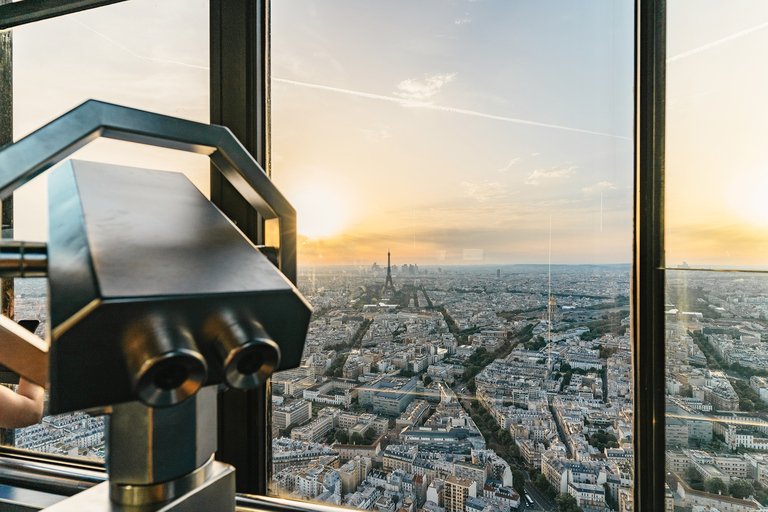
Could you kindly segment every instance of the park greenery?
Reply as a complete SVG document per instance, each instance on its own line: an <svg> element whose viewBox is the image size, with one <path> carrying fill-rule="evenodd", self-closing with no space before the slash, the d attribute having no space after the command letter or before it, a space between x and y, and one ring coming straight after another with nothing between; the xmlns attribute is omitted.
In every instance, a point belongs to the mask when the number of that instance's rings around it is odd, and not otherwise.
<svg viewBox="0 0 768 512"><path fill-rule="evenodd" d="M739 409L742 411L753 411L764 412L768 411L768 406L752 388L743 380L728 378L729 382L731 383L739 398Z"/></svg>
<svg viewBox="0 0 768 512"><path fill-rule="evenodd" d="M616 312L610 312L603 315L600 320L584 324L584 326L589 328L589 331L581 335L582 340L588 341L600 338L606 334L622 335L627 331L627 326L621 325L621 320L630 314L628 310L623 310Z"/></svg>
<svg viewBox="0 0 768 512"><path fill-rule="evenodd" d="M522 497L524 494L525 476L522 470L516 468L512 471L513 479L513 486L516 492Z"/></svg>
<svg viewBox="0 0 768 512"><path fill-rule="evenodd" d="M339 354L332 363L330 368L326 372L326 376L341 377L343 376L343 368L349 354Z"/></svg>
<svg viewBox="0 0 768 512"><path fill-rule="evenodd" d="M730 494L735 498L740 499L744 499L755 494L755 489L753 485L748 481L744 479L736 479L731 483L730 488ZM706 486L706 480L705 482L705 488Z"/></svg>
<svg viewBox="0 0 768 512"><path fill-rule="evenodd" d="M476 400L472 400L471 405L471 415L481 433L486 440L487 446L501 455L508 463L513 464L513 458L520 458L520 452L519 448L512 437L509 430L501 428L491 414Z"/></svg>
<svg viewBox="0 0 768 512"><path fill-rule="evenodd" d="M546 476L542 474L535 468L531 468L529 471L529 476L533 484L539 491L545 495L550 499L555 499L558 493L556 489L552 487L549 481Z"/></svg>
<svg viewBox="0 0 768 512"><path fill-rule="evenodd" d="M716 477L714 478L707 478L703 483L705 491L709 493L723 495L728 495L728 485L721 479Z"/></svg>
<svg viewBox="0 0 768 512"><path fill-rule="evenodd" d="M558 512L583 512L582 508L578 506L576 498L571 495L567 493L562 493L555 498L555 502L558 508Z"/></svg>
<svg viewBox="0 0 768 512"><path fill-rule="evenodd" d="M760 503L764 505L768 504L768 490L763 486L757 482L751 482L745 479L734 479L729 486L721 478L708 478L704 480L694 467L690 467L685 470L684 477L693 489L719 495L728 496L739 499L745 499L754 496Z"/></svg>
<svg viewBox="0 0 768 512"><path fill-rule="evenodd" d="M589 444L597 449L601 452L603 452L605 448L618 448L619 446L618 440L615 435L608 433L601 429L589 437Z"/></svg>
<svg viewBox="0 0 768 512"><path fill-rule="evenodd" d="M488 352L486 348L480 347L468 358L462 377L466 382L473 378L489 364L499 358L506 357L512 349L512 346L509 341L505 341L499 348L492 352Z"/></svg>
<svg viewBox="0 0 768 512"><path fill-rule="evenodd" d="M530 340L524 344L526 350L530 350L537 351L545 347L547 344L543 336L538 336L534 339Z"/></svg>

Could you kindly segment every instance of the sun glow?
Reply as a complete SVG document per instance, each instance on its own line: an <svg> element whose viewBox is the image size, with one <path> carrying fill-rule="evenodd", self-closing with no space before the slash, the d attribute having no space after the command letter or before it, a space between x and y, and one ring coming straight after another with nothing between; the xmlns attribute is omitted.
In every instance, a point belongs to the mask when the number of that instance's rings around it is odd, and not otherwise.
<svg viewBox="0 0 768 512"><path fill-rule="evenodd" d="M732 209L742 217L747 220L759 226L768 226L768 175L764 170L745 173L737 179L733 180L732 185L729 191L729 198Z"/></svg>
<svg viewBox="0 0 768 512"><path fill-rule="evenodd" d="M336 235L346 226L348 218L347 205L339 190L322 183L303 183L303 188L290 195L289 199L297 212L298 234L312 238L322 238Z"/></svg>

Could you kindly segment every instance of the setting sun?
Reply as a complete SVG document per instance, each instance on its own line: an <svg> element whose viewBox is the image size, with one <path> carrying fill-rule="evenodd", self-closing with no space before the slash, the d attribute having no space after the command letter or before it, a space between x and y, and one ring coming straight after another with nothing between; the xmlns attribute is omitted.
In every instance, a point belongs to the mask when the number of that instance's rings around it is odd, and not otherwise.
<svg viewBox="0 0 768 512"><path fill-rule="evenodd" d="M303 188L288 197L298 213L298 234L313 238L322 238L337 234L346 226L348 214L345 202L342 196L336 188L330 187L325 184L314 182L316 183L305 183Z"/></svg>
<svg viewBox="0 0 768 512"><path fill-rule="evenodd" d="M768 179L762 169L744 173L738 180L734 180L729 195L730 203L733 209L741 216L745 219L759 226L764 226L768 225L768 185Z"/></svg>

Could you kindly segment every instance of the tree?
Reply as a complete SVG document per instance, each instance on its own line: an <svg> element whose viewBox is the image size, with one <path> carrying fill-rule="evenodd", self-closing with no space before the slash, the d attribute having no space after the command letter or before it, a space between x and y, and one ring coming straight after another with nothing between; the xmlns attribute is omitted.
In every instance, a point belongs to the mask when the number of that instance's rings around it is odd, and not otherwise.
<svg viewBox="0 0 768 512"><path fill-rule="evenodd" d="M290 437L293 429L298 426L298 424L294 422L295 423L292 423L286 427L285 432L285 437Z"/></svg>
<svg viewBox="0 0 768 512"><path fill-rule="evenodd" d="M748 481L744 479L736 479L731 483L730 490L731 495L735 498L742 499L746 498L755 494L755 490L753 485Z"/></svg>
<svg viewBox="0 0 768 512"><path fill-rule="evenodd" d="M535 487L544 493L551 486L546 476L540 473L536 478L534 482Z"/></svg>
<svg viewBox="0 0 768 512"><path fill-rule="evenodd" d="M377 435L376 436L376 431L371 427L369 427L364 433L364 437L367 443L370 444L376 439Z"/></svg>
<svg viewBox="0 0 768 512"><path fill-rule="evenodd" d="M349 442L349 436L346 430L342 429L338 429L335 434L335 438L339 443L344 444L348 444Z"/></svg>
<svg viewBox="0 0 768 512"><path fill-rule="evenodd" d="M619 447L618 441L615 435L607 433L603 430L599 430L595 433L589 439L589 444L595 447L602 452L606 448L615 448Z"/></svg>
<svg viewBox="0 0 768 512"><path fill-rule="evenodd" d="M572 371L568 370L565 374L561 383L560 391L562 392L570 383L572 378Z"/></svg>
<svg viewBox="0 0 768 512"><path fill-rule="evenodd" d="M393 504L396 506L399 501L399 495L395 494L392 497Z"/></svg>
<svg viewBox="0 0 768 512"><path fill-rule="evenodd" d="M427 375L424 379L424 386L429 386L432 382L433 380L431 376Z"/></svg>
<svg viewBox="0 0 768 512"><path fill-rule="evenodd" d="M555 498L555 501L558 507L558 512L583 512L580 506L578 506L576 498L571 495L567 493L562 493Z"/></svg>
<svg viewBox="0 0 768 512"><path fill-rule="evenodd" d="M692 466L688 467L685 471L685 477L688 481L692 483L693 482L701 481L701 477L698 471Z"/></svg>
<svg viewBox="0 0 768 512"><path fill-rule="evenodd" d="M524 492L525 478L524 472L518 469L514 469L513 472L513 486L520 496L523 496Z"/></svg>
<svg viewBox="0 0 768 512"><path fill-rule="evenodd" d="M605 492L605 499L606 503L610 509L614 510L618 509L617 503L615 505L610 486L606 481L603 485Z"/></svg>
<svg viewBox="0 0 768 512"><path fill-rule="evenodd" d="M728 495L728 485L720 478L715 477L713 478L707 478L704 482L704 490L709 493L714 494Z"/></svg>
<svg viewBox="0 0 768 512"><path fill-rule="evenodd" d="M365 440L363 436L359 433L355 432L351 435L350 440L352 444L359 445L364 444Z"/></svg>

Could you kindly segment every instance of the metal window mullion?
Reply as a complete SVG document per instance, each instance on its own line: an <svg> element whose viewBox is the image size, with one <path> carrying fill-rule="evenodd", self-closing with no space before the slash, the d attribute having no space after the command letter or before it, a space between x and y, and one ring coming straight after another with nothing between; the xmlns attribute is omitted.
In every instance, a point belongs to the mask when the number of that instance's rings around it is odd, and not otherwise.
<svg viewBox="0 0 768 512"><path fill-rule="evenodd" d="M642 512L665 510L665 370L664 315L665 293L664 258L664 189L666 0L636 0L636 67L635 136L636 141L635 188L634 260L632 274L632 313L634 396L634 441L635 445L634 480L634 495L635 511Z"/></svg>
<svg viewBox="0 0 768 512"><path fill-rule="evenodd" d="M269 35L269 0L210 0L210 93L211 123L228 127L269 175L269 121L268 98L269 84L268 49ZM219 434L217 459L232 464L236 469L236 488L239 493L266 494L271 471L271 385L268 380L262 387L248 391L228 390L219 394L218 411L218 424ZM211 200L257 245L264 244L264 221L239 193L213 168L211 174Z"/></svg>

